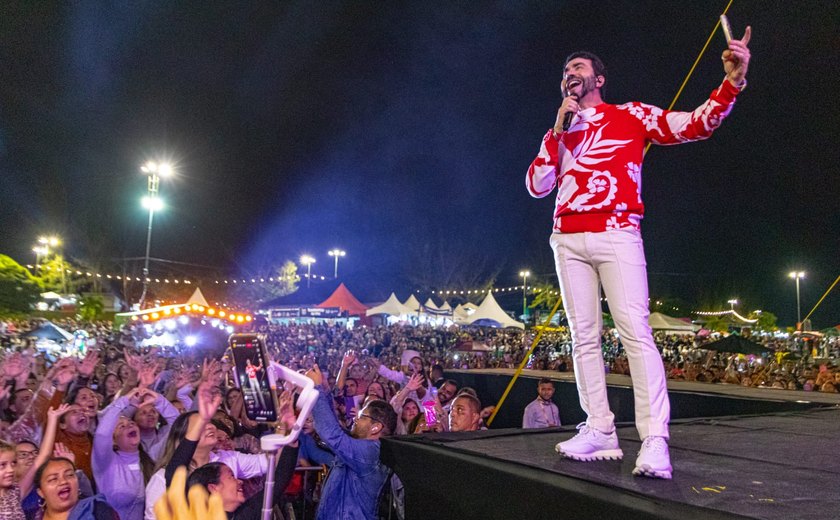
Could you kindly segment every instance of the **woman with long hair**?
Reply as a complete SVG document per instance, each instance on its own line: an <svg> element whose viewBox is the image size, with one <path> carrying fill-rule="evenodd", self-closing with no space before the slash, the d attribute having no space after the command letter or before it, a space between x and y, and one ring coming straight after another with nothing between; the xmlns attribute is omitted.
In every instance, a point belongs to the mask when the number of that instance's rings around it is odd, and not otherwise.
<svg viewBox="0 0 840 520"><path fill-rule="evenodd" d="M102 396L102 406L104 407L111 404L120 390L123 386L123 382L117 374L109 371L105 376L99 388L99 391Z"/></svg>
<svg viewBox="0 0 840 520"><path fill-rule="evenodd" d="M159 395L145 388L136 388L123 397L119 397L103 411L93 442L92 465L98 489L118 512L122 520L142 520L145 500L145 487L152 473L154 464L142 447L140 429L134 421L121 415L124 410L130 406L140 408L144 403L156 401Z"/></svg>
<svg viewBox="0 0 840 520"><path fill-rule="evenodd" d="M161 457L145 489L146 504L144 519L155 520L153 506L167 489L166 469L178 448L187 439L187 432L191 428L198 432L190 436L189 440L195 441L196 445L188 462L188 472L210 462L221 462L230 468L236 478L243 479L265 474L268 468L268 460L264 454L252 455L234 451L216 450L217 442L217 427L210 422L218 406L213 407L208 420L204 422L198 412L190 412L182 415L174 422ZM214 401L211 384L206 382L199 386L196 397L200 411L202 406L209 408ZM217 399L221 405L221 396Z"/></svg>
<svg viewBox="0 0 840 520"><path fill-rule="evenodd" d="M224 510L230 518L259 518L264 496L263 490L247 499L244 495L242 483L228 465L218 462L211 462L194 470L187 479L187 488L199 483L209 493L216 493L221 497ZM195 449L198 437L205 424L211 419L220 399L210 403L200 403L199 421L191 426L175 455L167 467L167 480L170 484L177 468L193 458L191 451ZM283 493L293 476L298 456L298 444L296 442L283 448L275 470L272 502L279 505L283 499ZM279 400L282 435L295 423L291 394L286 393Z"/></svg>

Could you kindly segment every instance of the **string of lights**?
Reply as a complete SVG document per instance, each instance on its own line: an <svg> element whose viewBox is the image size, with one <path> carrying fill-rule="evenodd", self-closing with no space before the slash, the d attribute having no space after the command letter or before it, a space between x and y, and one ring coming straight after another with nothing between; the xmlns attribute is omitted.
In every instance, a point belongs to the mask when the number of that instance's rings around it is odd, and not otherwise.
<svg viewBox="0 0 840 520"><path fill-rule="evenodd" d="M147 309L128 314L132 321L154 322L163 319L172 318L187 314L197 314L204 317L225 320L234 324L240 324L252 322L253 318L250 314L243 313L227 312L223 310L196 304L185 304L181 305L170 305L151 309Z"/></svg>
<svg viewBox="0 0 840 520"><path fill-rule="evenodd" d="M85 276L89 278L99 278L132 281L142 281L141 277L96 273L85 271L65 269L65 272L69 274L75 274L79 276ZM147 277L146 279L147 283L162 283L185 284L189 285L193 283L191 280L185 279L153 278ZM51 266L38 266L39 269L53 270ZM34 266L27 264L26 268L34 269ZM55 269L55 271L60 271L60 269Z"/></svg>
<svg viewBox="0 0 840 520"><path fill-rule="evenodd" d="M442 289L432 290L431 294L443 298L457 296L467 296L487 294L488 292L499 293L510 293L525 290L536 294L545 290L534 286L519 286L499 287L488 289L474 289L462 290L454 289L446 290ZM308 278L325 281L327 277L319 275L310 275L306 273L292 277L246 278L238 278L216 279L212 281L216 284L226 284L230 285L266 283L277 283L290 280L297 281ZM102 278L111 280L142 281L141 277L85 272L77 270L65 269L67 273L90 278ZM732 314L742 321L749 322L757 321L742 316L733 310L711 311L699 311L695 310L690 313L702 316L717 316ZM191 285L198 282L195 280L171 278L155 278L147 277L147 283L182 284ZM550 295L559 295L559 290L549 290ZM40 269L53 270L51 266L39 266ZM660 301L654 301L658 307L664 304ZM680 308L671 306L670 310L679 311ZM606 302L607 298L601 298L601 302ZM27 265L28 268L33 269L33 265ZM421 293L417 289L415 293Z"/></svg>

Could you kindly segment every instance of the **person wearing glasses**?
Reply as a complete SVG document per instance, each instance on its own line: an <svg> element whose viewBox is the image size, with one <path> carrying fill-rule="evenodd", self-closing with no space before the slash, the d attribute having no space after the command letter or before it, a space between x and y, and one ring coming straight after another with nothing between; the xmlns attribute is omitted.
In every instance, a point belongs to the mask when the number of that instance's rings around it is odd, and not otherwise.
<svg viewBox="0 0 840 520"><path fill-rule="evenodd" d="M357 415L349 434L341 429L332 407L333 400L323 385L323 377L317 363L307 374L319 390L320 395L312 411L316 431L325 444L335 453L335 459L323 488L316 519L323 520L340 518L367 519L374 520L378 518L379 497L390 470L380 462L380 438L390 435L395 431L397 420L396 412L387 402L379 400L370 401Z"/></svg>

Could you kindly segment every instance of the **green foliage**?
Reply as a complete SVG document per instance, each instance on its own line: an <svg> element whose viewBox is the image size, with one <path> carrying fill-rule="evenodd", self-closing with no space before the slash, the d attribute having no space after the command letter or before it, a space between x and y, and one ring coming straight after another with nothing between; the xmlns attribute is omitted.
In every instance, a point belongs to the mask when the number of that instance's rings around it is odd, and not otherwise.
<svg viewBox="0 0 840 520"><path fill-rule="evenodd" d="M559 288L550 283L543 283L534 286L532 293L534 296L532 301L527 307L531 309L544 308L550 312L561 296Z"/></svg>
<svg viewBox="0 0 840 520"><path fill-rule="evenodd" d="M297 273L298 266L292 260L287 260L279 267L272 268L267 273L253 274L246 278L248 282L235 285L232 289L231 298L246 307L258 305L270 300L290 294L297 291L300 278ZM256 283L247 283L253 278ZM265 282L260 282L261 278Z"/></svg>
<svg viewBox="0 0 840 520"><path fill-rule="evenodd" d="M720 316L709 316L703 326L706 330L721 332L727 332L729 325L729 321L726 315Z"/></svg>
<svg viewBox="0 0 840 520"><path fill-rule="evenodd" d="M38 301L40 293L43 292L43 286L40 280L32 275L28 270L9 257L0 253L0 312L10 313L29 312L32 306Z"/></svg>
<svg viewBox="0 0 840 520"><path fill-rule="evenodd" d="M79 301L79 307L80 305L79 314L82 320L95 321L102 315L104 308L104 304L102 300L99 296L84 296Z"/></svg>
<svg viewBox="0 0 840 520"><path fill-rule="evenodd" d="M777 316L769 311L763 311L761 312L754 312L749 315L749 319L757 319L758 321L754 327L758 330L770 332L778 330L777 321Z"/></svg>
<svg viewBox="0 0 840 520"><path fill-rule="evenodd" d="M37 273L41 281L45 291L52 291L62 294L71 294L78 293L81 287L85 285L89 285L92 282L83 274L79 276L78 272L85 272L85 268L75 264L59 255L54 255L41 262Z"/></svg>

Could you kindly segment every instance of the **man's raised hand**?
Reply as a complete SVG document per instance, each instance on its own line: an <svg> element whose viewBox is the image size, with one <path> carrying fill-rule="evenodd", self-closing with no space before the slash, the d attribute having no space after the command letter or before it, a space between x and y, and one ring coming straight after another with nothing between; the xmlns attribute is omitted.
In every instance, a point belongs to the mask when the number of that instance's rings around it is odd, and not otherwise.
<svg viewBox="0 0 840 520"><path fill-rule="evenodd" d="M729 42L728 49L724 50L722 54L722 58L727 78L734 86L741 86L745 79L750 58L750 52L748 46L751 36L751 27L747 26L743 37L739 40L734 39Z"/></svg>
<svg viewBox="0 0 840 520"><path fill-rule="evenodd" d="M315 386L321 386L323 383L323 377L322 373L316 362L309 371L307 371L305 375L314 382Z"/></svg>

